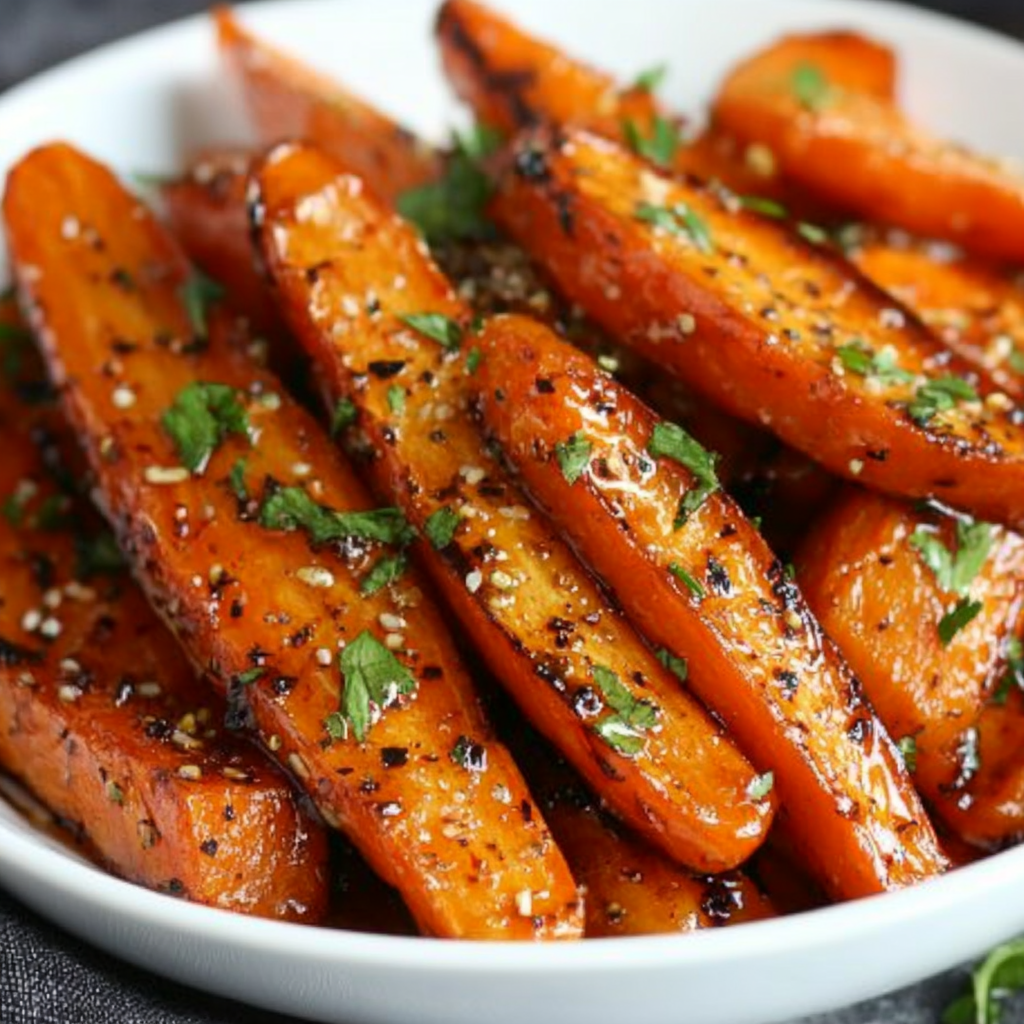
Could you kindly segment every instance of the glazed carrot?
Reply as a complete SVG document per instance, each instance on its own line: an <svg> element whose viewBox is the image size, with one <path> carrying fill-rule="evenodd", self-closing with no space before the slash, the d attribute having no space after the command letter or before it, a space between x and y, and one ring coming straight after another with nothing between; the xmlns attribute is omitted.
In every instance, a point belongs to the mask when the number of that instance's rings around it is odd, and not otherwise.
<svg viewBox="0 0 1024 1024"><path fill-rule="evenodd" d="M470 418L466 377L474 363L472 337L463 339L464 359L455 352L470 317L411 229L369 197L357 178L343 174L337 162L308 146L281 146L268 157L259 176L263 249L294 333L306 347L335 397L354 404L359 413L354 437L379 494L396 502L427 539L419 551L441 591L495 673L533 722L622 818L675 859L704 871L735 867L760 843L772 814L772 798L760 799L754 770L694 700L688 697L613 608L547 522L528 510L526 499L480 438Z"/></svg>
<svg viewBox="0 0 1024 1024"><path fill-rule="evenodd" d="M98 480L104 507L146 590L198 666L228 695L232 723L254 726L267 749L290 770L330 823L344 829L379 874L401 892L421 928L429 934L483 938L576 937L582 916L575 885L507 751L494 740L444 624L396 546L410 531L395 509L376 509L315 422L223 336L172 240L105 169L66 145L52 145L26 157L10 174L4 206L7 233L22 296L32 307L50 365Z"/></svg>
<svg viewBox="0 0 1024 1024"><path fill-rule="evenodd" d="M1019 280L1003 269L978 259L948 252L948 247L870 230L856 234L847 255L869 278L915 312L947 346L972 365L991 376L1001 389L1019 403L1024 397L1024 291Z"/></svg>
<svg viewBox="0 0 1024 1024"><path fill-rule="evenodd" d="M316 923L326 911L328 892L326 837L322 827L303 812L285 777L251 746L223 730L224 705L200 682L119 561L113 541L78 496L66 489L74 478L60 459L73 445L50 400L40 405L46 389L33 343L8 302L0 305L4 353L0 378L0 429L5 440L0 472L0 580L0 766L23 781L58 817L83 832L95 856L117 874L146 886L209 905L262 916Z"/></svg>
<svg viewBox="0 0 1024 1024"><path fill-rule="evenodd" d="M838 63L830 54L809 52L806 39L788 37L738 65L725 79L712 109L715 125L744 142L762 144L772 153L783 176L815 195L867 219L890 224L930 237L950 239L978 253L1008 260L1024 259L1024 179L1008 166L934 137L908 120L890 98L849 74L848 62Z"/></svg>
<svg viewBox="0 0 1024 1024"><path fill-rule="evenodd" d="M1024 539L1002 528L916 508L880 495L851 489L812 530L798 556L798 577L808 602L827 632L844 653L890 734L903 744L918 790L952 827L945 810L959 801L965 785L963 734L974 725L1005 670L1004 648L1008 639L1024 629L1024 589L1018 581L1024 571Z"/></svg>
<svg viewBox="0 0 1024 1024"><path fill-rule="evenodd" d="M945 864L922 806L885 731L861 697L857 681L822 631L783 567L736 505L720 491L711 456L676 426L660 420L589 360L539 324L511 315L487 321L479 335L481 366L472 380L484 422L523 477L524 484L613 591L619 603L648 638L688 664L688 686L724 719L731 733L761 770L771 770L799 855L834 897L848 898L907 885L942 870Z"/></svg>
<svg viewBox="0 0 1024 1024"><path fill-rule="evenodd" d="M294 138L309 139L346 162L353 172L362 175L373 190L386 201L393 202L401 192L436 180L443 171L443 157L431 147L416 145L412 137L395 122L332 80L276 49L245 29L230 10L224 6L213 11L221 58L239 84L256 129L262 141L267 144Z"/></svg>
<svg viewBox="0 0 1024 1024"><path fill-rule="evenodd" d="M619 148L586 132L535 132L518 141L492 206L501 225L538 259L568 299L576 302L606 330L686 381L728 412L762 425L833 472L882 490L911 497L938 495L945 502L993 521L1020 522L1024 505L1024 436L1008 397L983 380L967 378L967 370L911 314L827 250L808 243L779 222L737 209L734 201L715 190L662 177Z"/></svg>

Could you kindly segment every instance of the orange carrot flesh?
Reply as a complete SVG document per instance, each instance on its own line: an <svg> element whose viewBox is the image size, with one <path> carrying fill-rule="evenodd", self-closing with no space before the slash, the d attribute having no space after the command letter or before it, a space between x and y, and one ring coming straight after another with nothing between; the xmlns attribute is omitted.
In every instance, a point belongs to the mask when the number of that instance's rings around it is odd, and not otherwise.
<svg viewBox="0 0 1024 1024"><path fill-rule="evenodd" d="M494 740L453 642L415 573L402 570L401 555L384 541L402 532L400 517L377 509L314 420L281 392L277 382L232 345L220 319L198 307L193 282L173 241L104 168L68 146L54 145L32 153L11 172L4 204L6 229L23 298L31 305L49 363L99 482L104 508L151 599L211 681L228 694L233 724L255 727L268 751L290 770L330 824L343 828L378 873L400 891L421 928L432 935L483 938L570 938L580 935L582 918L576 886L508 752ZM204 394L225 417L198 461L187 455L196 405ZM370 529L353 513L370 513Z"/></svg>
<svg viewBox="0 0 1024 1024"><path fill-rule="evenodd" d="M884 491L912 497L939 496L943 501L989 520L1016 523L1024 506L1024 436L1008 397L975 379L912 315L828 251L810 244L775 221L737 209L733 199L713 189L660 177L620 148L585 133L540 131L523 137L506 167L492 208L500 224L538 260L568 299L577 302L602 328L695 387L726 411L764 426L835 473Z"/></svg>
<svg viewBox="0 0 1024 1024"><path fill-rule="evenodd" d="M469 317L411 229L378 205L335 161L307 146L276 149L259 174L264 254L278 286L290 324L337 397L352 401L360 413L353 433L378 492L401 506L412 523L429 538L418 550L440 589L494 671L534 723L625 820L669 855L701 870L720 870L738 865L760 843L772 814L772 799L747 795L756 776L750 765L640 641L544 520L527 509L525 498L480 438L468 414L466 374L472 367L472 337L464 337L464 360L454 352Z"/></svg>

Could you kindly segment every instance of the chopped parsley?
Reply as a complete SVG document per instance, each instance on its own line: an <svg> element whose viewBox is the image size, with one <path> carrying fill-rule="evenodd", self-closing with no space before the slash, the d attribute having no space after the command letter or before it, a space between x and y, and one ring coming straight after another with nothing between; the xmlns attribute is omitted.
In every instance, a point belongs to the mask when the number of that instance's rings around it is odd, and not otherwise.
<svg viewBox="0 0 1024 1024"><path fill-rule="evenodd" d="M248 670L237 675L236 679L239 685L248 686L253 684L265 675L266 669L262 667L257 667Z"/></svg>
<svg viewBox="0 0 1024 1024"><path fill-rule="evenodd" d="M313 545L318 546L337 540L354 538L401 546L407 545L416 536L399 509L389 507L366 511L340 512L315 502L302 487L281 487L272 491L263 502L259 515L259 523L267 529L287 531L303 530Z"/></svg>
<svg viewBox="0 0 1024 1024"><path fill-rule="evenodd" d="M702 584L683 567L675 562L671 562L668 567L668 571L685 585L698 600L703 599L706 595L706 591Z"/></svg>
<svg viewBox="0 0 1024 1024"><path fill-rule="evenodd" d="M682 682L686 682L688 675L688 665L686 660L673 654L665 648L659 648L655 653L656 658L664 667L668 669Z"/></svg>
<svg viewBox="0 0 1024 1024"><path fill-rule="evenodd" d="M938 632L942 645L947 647L957 633L967 626L983 610L983 602L962 597L953 608L943 616L938 625Z"/></svg>
<svg viewBox="0 0 1024 1024"><path fill-rule="evenodd" d="M660 206L646 202L641 202L635 208L634 215L637 220L648 223L673 235L687 237L700 252L710 255L714 250L710 228L701 216L682 203L677 203L670 207Z"/></svg>
<svg viewBox="0 0 1024 1024"><path fill-rule="evenodd" d="M807 221L799 221L796 226L797 233L806 241L814 245L823 245L830 241L828 233L825 229L817 225Z"/></svg>
<svg viewBox="0 0 1024 1024"><path fill-rule="evenodd" d="M458 322L451 318L439 313L424 312L400 316L399 320L423 335L439 343L445 351L451 352L459 350L462 339L462 329Z"/></svg>
<svg viewBox="0 0 1024 1024"><path fill-rule="evenodd" d="M897 743L897 747L902 759L907 772L912 774L916 771L917 763L917 746L915 737L912 735L908 735L901 738Z"/></svg>
<svg viewBox="0 0 1024 1024"><path fill-rule="evenodd" d="M109 780L106 785L106 794L109 801L118 805L123 805L125 799L123 790L121 786L113 780Z"/></svg>
<svg viewBox="0 0 1024 1024"><path fill-rule="evenodd" d="M889 345L877 352L861 339L855 339L835 349L836 354L845 370L858 376L875 379L884 384L904 383L915 379L913 374L897 366L897 351Z"/></svg>
<svg viewBox="0 0 1024 1024"><path fill-rule="evenodd" d="M442 550L451 544L460 521L461 517L455 510L448 506L443 506L429 516L424 525L424 531L427 538L436 551Z"/></svg>
<svg viewBox="0 0 1024 1024"><path fill-rule="evenodd" d="M937 414L951 410L961 401L976 401L979 395L971 384L962 378L954 376L944 376L927 382L919 387L914 398L908 406L908 415L920 426L925 426Z"/></svg>
<svg viewBox="0 0 1024 1024"><path fill-rule="evenodd" d="M396 204L398 212L417 227L429 242L434 243L450 240L477 240L492 236L493 228L486 217L486 206L493 193L493 184L480 166L480 162L499 148L502 140L500 134L485 126L477 126L470 133L454 135L455 146L441 179L408 190L399 195Z"/></svg>
<svg viewBox="0 0 1024 1024"><path fill-rule="evenodd" d="M700 508L708 497L720 487L715 467L717 456L709 452L679 425L665 421L655 424L647 449L654 458L666 457L685 467L694 476L694 485L682 496L674 525L675 530L681 528L686 522L691 514Z"/></svg>
<svg viewBox="0 0 1024 1024"><path fill-rule="evenodd" d="M636 699L622 683L616 673L604 666L592 665L591 676L603 695L605 703L612 712L595 725L595 731L608 745L625 756L634 756L642 750L644 745L643 733L657 724L657 708L646 699Z"/></svg>
<svg viewBox="0 0 1024 1024"><path fill-rule="evenodd" d="M74 542L76 559L75 578L82 582L86 582L96 576L114 574L125 569L126 563L113 534L108 530L104 530L90 537L76 537Z"/></svg>
<svg viewBox="0 0 1024 1024"><path fill-rule="evenodd" d="M629 87L629 91L640 91L652 93L663 83L668 73L668 66L665 62L644 70L638 75Z"/></svg>
<svg viewBox="0 0 1024 1024"><path fill-rule="evenodd" d="M478 347L474 347L469 350L466 356L465 364L467 373L471 375L475 374L481 363L482 359L482 355L481 351Z"/></svg>
<svg viewBox="0 0 1024 1024"><path fill-rule="evenodd" d="M669 119L656 115L651 122L650 134L644 134L637 123L631 119L624 120L622 124L623 137L629 148L639 156L664 169L671 169L681 142L681 137L678 125Z"/></svg>
<svg viewBox="0 0 1024 1024"><path fill-rule="evenodd" d="M347 722L343 714L339 710L331 713L324 719L323 723L325 730L332 741L341 741L347 738L348 730Z"/></svg>
<svg viewBox="0 0 1024 1024"><path fill-rule="evenodd" d="M1010 367L1017 373L1024 374L1024 353L1018 348L1014 348L1007 357L1007 361Z"/></svg>
<svg viewBox="0 0 1024 1024"><path fill-rule="evenodd" d="M347 398L338 399L332 414L330 429L331 436L335 437L354 424L358 415L357 409L353 402Z"/></svg>
<svg viewBox="0 0 1024 1024"><path fill-rule="evenodd" d="M406 393L405 388L399 385L391 385L387 392L387 398L389 409L393 414L398 415L404 412L406 400Z"/></svg>
<svg viewBox="0 0 1024 1024"><path fill-rule="evenodd" d="M344 686L341 701L340 715L346 727L350 726L357 740L363 742L374 719L374 714L394 704L399 696L414 692L416 685L413 676L394 654L369 632L364 630L344 648L339 657L339 664ZM334 739L331 728L325 720L325 727Z"/></svg>
<svg viewBox="0 0 1024 1024"><path fill-rule="evenodd" d="M768 218L782 220L789 218L789 212L786 206L776 201L767 198L750 195L738 196L742 208Z"/></svg>
<svg viewBox="0 0 1024 1024"><path fill-rule="evenodd" d="M190 275L180 287L179 296L186 310L194 336L198 339L208 339L208 320L210 308L224 297L225 291L221 285L197 269L193 269Z"/></svg>
<svg viewBox="0 0 1024 1024"><path fill-rule="evenodd" d="M398 581L407 569L408 561L404 554L399 553L394 555L383 555L376 561L360 583L360 593L365 596L369 596Z"/></svg>
<svg viewBox="0 0 1024 1024"><path fill-rule="evenodd" d="M774 774L771 770L755 777L748 786L746 791L748 798L754 801L760 801L765 799L772 791L774 787Z"/></svg>
<svg viewBox="0 0 1024 1024"><path fill-rule="evenodd" d="M920 554L923 561L932 571L941 589L965 598L972 583L985 564L991 548L993 536L993 527L990 523L959 519L956 524L956 552L950 551L937 534L920 525L910 537L910 543Z"/></svg>
<svg viewBox="0 0 1024 1024"><path fill-rule="evenodd" d="M173 441L181 464L193 473L203 473L213 453L229 434L248 435L250 427L247 414L233 387L224 384L192 382L179 392L174 403L161 417L161 424Z"/></svg>
<svg viewBox="0 0 1024 1024"><path fill-rule="evenodd" d="M1024 988L1024 939L1017 939L997 947L973 972L969 991L948 1006L942 1018L942 1024L998 1024L1002 1018L999 1001L1013 992Z"/></svg>
<svg viewBox="0 0 1024 1024"><path fill-rule="evenodd" d="M796 66L792 74L790 82L792 93L801 106L810 111L817 112L823 109L831 99L833 91L828 79L823 70L815 64L805 62Z"/></svg>
<svg viewBox="0 0 1024 1024"><path fill-rule="evenodd" d="M232 493L239 502L245 504L249 499L249 494L245 478L247 463L246 458L240 458L235 461L230 470L228 480Z"/></svg>
<svg viewBox="0 0 1024 1024"><path fill-rule="evenodd" d="M1004 653L1006 660L1006 669L998 685L993 692L990 703L1001 706L1006 704L1010 693L1014 687L1024 690L1024 645L1018 637L1012 637L1007 640Z"/></svg>
<svg viewBox="0 0 1024 1024"><path fill-rule="evenodd" d="M556 443L555 448L556 457L563 476L568 484L573 485L583 474L590 462L592 451L592 445L586 438L582 431L578 431L563 442Z"/></svg>

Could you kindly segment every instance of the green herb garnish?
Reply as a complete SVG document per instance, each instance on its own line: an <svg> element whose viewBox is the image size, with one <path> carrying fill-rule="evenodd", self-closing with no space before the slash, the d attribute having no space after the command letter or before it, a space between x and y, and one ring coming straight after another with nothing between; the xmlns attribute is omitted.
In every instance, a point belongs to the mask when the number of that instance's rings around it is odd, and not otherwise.
<svg viewBox="0 0 1024 1024"><path fill-rule="evenodd" d="M350 426L354 424L358 416L358 410L352 401L347 398L341 398L336 404L331 417L330 433L332 437L336 437Z"/></svg>
<svg viewBox="0 0 1024 1024"><path fill-rule="evenodd" d="M466 353L466 372L471 375L475 374L481 363L482 359L482 355L481 350L477 347L473 347Z"/></svg>
<svg viewBox="0 0 1024 1024"><path fill-rule="evenodd" d="M1011 690L1015 687L1024 691L1024 645L1018 637L1010 637L1005 646L1006 669L990 699L991 703L1001 706L1006 704Z"/></svg>
<svg viewBox="0 0 1024 1024"><path fill-rule="evenodd" d="M720 487L715 468L717 456L709 452L679 425L665 421L655 424L647 449L654 458L666 457L685 467L694 476L694 485L686 493L681 500L674 525L675 530L681 528L692 513L701 507L706 499Z"/></svg>
<svg viewBox="0 0 1024 1024"><path fill-rule="evenodd" d="M315 547L337 540L353 538L400 546L408 545L416 535L399 509L387 507L373 510L353 512L340 512L315 502L302 487L280 487L273 491L264 501L259 514L259 523L267 529L288 531L303 530Z"/></svg>
<svg viewBox="0 0 1024 1024"><path fill-rule="evenodd" d="M197 269L193 269L190 275L180 287L179 296L186 310L194 336L199 339L204 340L208 338L208 320L210 308L224 297L225 291L221 285Z"/></svg>
<svg viewBox="0 0 1024 1024"><path fill-rule="evenodd" d="M908 406L908 415L920 426L925 426L935 415L953 409L959 401L976 401L979 397L974 387L964 379L952 375L928 381L919 387L913 400Z"/></svg>
<svg viewBox="0 0 1024 1024"><path fill-rule="evenodd" d="M754 801L760 801L766 798L770 794L774 787L774 774L771 770L760 775L756 776L748 786L746 791L748 798Z"/></svg>
<svg viewBox="0 0 1024 1024"><path fill-rule="evenodd" d="M435 550L441 551L452 543L457 528L461 520L460 516L455 510L448 506L443 506L429 516L424 525L424 531L427 538Z"/></svg>
<svg viewBox="0 0 1024 1024"><path fill-rule="evenodd" d="M394 654L368 631L363 631L343 649L339 657L339 663L344 685L342 696L341 714L345 723L350 726L357 740L363 743L372 723L375 708L380 711L393 704L398 696L414 692L416 685L413 676Z"/></svg>
<svg viewBox="0 0 1024 1024"><path fill-rule="evenodd" d="M686 682L688 675L688 665L686 660L673 654L665 648L660 648L655 651L655 655L657 659L661 664L672 672L682 682Z"/></svg>
<svg viewBox="0 0 1024 1024"><path fill-rule="evenodd" d="M897 366L897 353L890 345L877 352L861 339L855 339L835 349L836 353L844 370L865 378L874 378L885 384L905 383L914 379L913 374Z"/></svg>
<svg viewBox="0 0 1024 1024"><path fill-rule="evenodd" d="M747 210L772 219L783 220L789 218L789 211L784 205L774 200L762 197L747 195L738 197L742 207Z"/></svg>
<svg viewBox="0 0 1024 1024"><path fill-rule="evenodd" d="M194 473L202 473L215 450L230 433L248 435L249 421L245 409L238 400L235 389L224 384L193 382L180 391L174 403L161 418L161 424L174 443L179 459L184 467Z"/></svg>
<svg viewBox="0 0 1024 1024"><path fill-rule="evenodd" d="M406 400L406 393L405 388L399 385L392 385L387 392L387 398L389 409L393 414L398 415L404 412Z"/></svg>
<svg viewBox="0 0 1024 1024"><path fill-rule="evenodd" d="M442 314L426 312L399 316L398 319L421 334L439 343L445 350L450 352L457 351L461 345L462 335L462 329L458 322Z"/></svg>
<svg viewBox="0 0 1024 1024"><path fill-rule="evenodd" d="M113 534L108 529L89 537L76 537L74 546L76 555L75 578L84 583L98 575L108 575L118 573L126 568L126 562Z"/></svg>
<svg viewBox="0 0 1024 1024"><path fill-rule="evenodd" d="M961 519L956 522L956 552L950 551L937 534L920 525L910 537L910 543L920 554L923 561L932 571L941 589L963 597L967 596L970 586L983 567L990 551L993 538L993 526L988 523Z"/></svg>
<svg viewBox="0 0 1024 1024"><path fill-rule="evenodd" d="M897 742L897 746L907 772L912 774L916 771L917 763L917 746L915 737L911 734L903 737Z"/></svg>
<svg viewBox="0 0 1024 1024"><path fill-rule="evenodd" d="M681 135L678 125L671 120L656 115L651 122L650 134L644 134L637 123L631 119L624 120L622 124L623 137L628 147L639 156L664 169L670 169L673 165L675 157L681 144Z"/></svg>
<svg viewBox="0 0 1024 1024"><path fill-rule="evenodd" d="M644 745L643 733L657 724L657 708L646 699L636 699L622 683L616 673L606 667L595 665L591 669L591 676L603 695L606 705L614 713L602 719L594 728L598 735L615 750L626 756L634 756L642 750Z"/></svg>
<svg viewBox="0 0 1024 1024"><path fill-rule="evenodd" d="M244 686L248 686L253 684L265 675L266 669L262 667L256 667L243 672L236 676L237 683Z"/></svg>
<svg viewBox="0 0 1024 1024"><path fill-rule="evenodd" d="M820 226L807 221L799 221L796 226L797 233L806 241L814 245L823 245L830 241L830 237L827 231Z"/></svg>
<svg viewBox="0 0 1024 1024"><path fill-rule="evenodd" d="M805 109L816 112L822 110L829 102L833 91L828 79L822 69L816 65L804 62L798 65L792 73L791 82L792 92L797 100Z"/></svg>
<svg viewBox="0 0 1024 1024"><path fill-rule="evenodd" d="M654 92L664 81L668 73L668 66L665 62L642 71L629 87L630 91Z"/></svg>
<svg viewBox="0 0 1024 1024"><path fill-rule="evenodd" d="M228 481L232 492L235 497L239 502L245 504L250 498L245 478L247 463L246 458L239 458L233 464L229 473Z"/></svg>
<svg viewBox="0 0 1024 1024"><path fill-rule="evenodd" d="M582 431L578 431L563 442L556 443L555 448L556 457L563 476L568 484L573 485L583 474L590 462L592 451L592 446L585 436Z"/></svg>
<svg viewBox="0 0 1024 1024"><path fill-rule="evenodd" d="M365 596L369 596L398 581L407 569L408 561L404 554L399 553L394 555L385 555L380 557L363 578L360 584L360 592Z"/></svg>
<svg viewBox="0 0 1024 1024"><path fill-rule="evenodd" d="M973 972L969 991L952 1003L946 1010L942 1018L942 1024L998 1024L1002 1018L999 1001L1013 992L1024 989L1024 939L1017 939L997 947Z"/></svg>
<svg viewBox="0 0 1024 1024"><path fill-rule="evenodd" d="M956 634L968 625L983 610L983 602L966 598L961 598L952 610L948 612L943 616L938 625L938 632L940 640L943 646L948 646Z"/></svg>
<svg viewBox="0 0 1024 1024"><path fill-rule="evenodd" d="M641 202L635 208L634 215L637 220L648 223L673 235L687 237L700 252L710 255L714 250L710 228L701 216L681 202L670 207L659 206L646 202Z"/></svg>
<svg viewBox="0 0 1024 1024"><path fill-rule="evenodd" d="M702 584L683 567L675 562L668 564L668 571L685 585L698 600L703 599L706 595L706 591Z"/></svg>

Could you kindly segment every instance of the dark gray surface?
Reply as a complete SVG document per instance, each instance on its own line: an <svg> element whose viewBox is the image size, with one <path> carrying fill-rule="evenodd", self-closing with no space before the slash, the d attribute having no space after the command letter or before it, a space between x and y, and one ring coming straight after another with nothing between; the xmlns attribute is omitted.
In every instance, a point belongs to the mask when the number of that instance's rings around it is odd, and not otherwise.
<svg viewBox="0 0 1024 1024"><path fill-rule="evenodd" d="M283 1018L263 1014L206 997L145 974L91 950L36 917L0 892L0 1023L7 1024L222 1024L244 1020L250 1024L286 1024ZM0 90L39 70L110 39L207 8L207 0L0 0ZM967 973L962 969L897 994L859 1007L807 1020L800 1024L938 1024L942 1009L962 988ZM924 5L995 26L1024 38L1024 0L938 0ZM1017 1002L1004 1013L1004 1024L1024 1023L1024 1002ZM685 1008L681 1008L680 1024L686 1024ZM858 966L852 962L846 969L856 971ZM791 983L802 984L799 975Z"/></svg>

